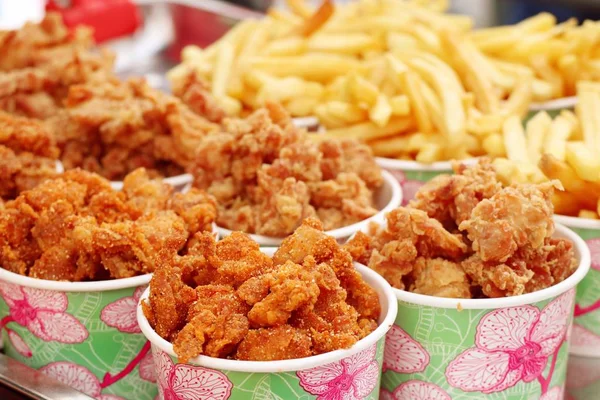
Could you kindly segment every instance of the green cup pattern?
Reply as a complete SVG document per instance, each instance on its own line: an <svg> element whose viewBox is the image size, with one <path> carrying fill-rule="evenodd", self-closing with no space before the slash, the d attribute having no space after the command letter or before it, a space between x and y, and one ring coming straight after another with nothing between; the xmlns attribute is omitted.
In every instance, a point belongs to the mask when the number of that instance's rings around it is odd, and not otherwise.
<svg viewBox="0 0 600 400"><path fill-rule="evenodd" d="M153 400L157 393L156 381L149 343L141 333L136 321L136 306L144 288L130 288L98 292L63 292L35 289L0 281L0 328L2 332L4 349L6 354L67 384L84 393L101 400L113 400L133 398L137 400Z"/></svg>
<svg viewBox="0 0 600 400"><path fill-rule="evenodd" d="M592 261L591 268L587 275L577 287L574 327L573 328L573 344L582 347L593 347L600 350L600 230L596 229L589 229L575 228L571 227L571 229L581 236L586 242L591 251Z"/></svg>
<svg viewBox="0 0 600 400"><path fill-rule="evenodd" d="M168 400L182 399L209 400L286 400L290 399L309 400L315 399L374 400L379 398L378 387L379 389L385 337L370 347L354 355L326 365L300 371L276 373L254 373L217 370L191 364L177 364L177 360L155 346L151 346L157 371L157 381L159 388L159 399Z"/></svg>
<svg viewBox="0 0 600 400"><path fill-rule="evenodd" d="M395 324L387 335L383 371L381 396L382 400L421 399L438 400L487 399L494 400L561 399L566 376L569 333L572 320L575 289L571 290L557 297L534 304L497 309L477 310L466 310L448 309L417 305L399 301L399 311Z"/></svg>

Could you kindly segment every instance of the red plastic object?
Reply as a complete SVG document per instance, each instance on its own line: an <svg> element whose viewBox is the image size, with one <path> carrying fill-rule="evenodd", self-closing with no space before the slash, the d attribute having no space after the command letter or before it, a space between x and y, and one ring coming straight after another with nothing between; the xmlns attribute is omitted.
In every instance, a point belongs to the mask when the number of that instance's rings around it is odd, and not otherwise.
<svg viewBox="0 0 600 400"><path fill-rule="evenodd" d="M105 41L134 33L142 22L141 16L137 7L129 0L79 0L63 1L49 0L46 6L46 10L60 13L63 16L64 24L71 28L81 24L91 26L94 30L94 37L97 43ZM65 3L70 3L67 5L62 5Z"/></svg>

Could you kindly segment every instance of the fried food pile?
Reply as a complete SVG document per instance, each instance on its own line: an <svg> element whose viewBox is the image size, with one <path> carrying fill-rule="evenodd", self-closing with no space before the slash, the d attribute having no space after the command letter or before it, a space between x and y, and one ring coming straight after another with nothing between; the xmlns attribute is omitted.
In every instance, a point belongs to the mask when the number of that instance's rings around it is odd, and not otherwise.
<svg viewBox="0 0 600 400"><path fill-rule="evenodd" d="M123 278L153 272L159 257L173 256L179 253L185 254L194 243L193 236L199 232L211 232L216 213L214 199L195 188L185 193L173 193L173 188L159 179L150 179L145 169L137 169L125 178L122 192L111 189L109 181L95 174L77 169L66 172L55 179L47 180L31 190L25 191L12 201L8 201L0 211L0 265L11 272L42 279L66 281L87 281Z"/></svg>
<svg viewBox="0 0 600 400"><path fill-rule="evenodd" d="M12 200L23 191L34 187L45 180L57 176L56 162L59 152L53 137L43 124L37 121L11 115L0 111L0 200Z"/></svg>
<svg viewBox="0 0 600 400"><path fill-rule="evenodd" d="M503 187L496 179L495 171L487 158L470 168L458 164L454 165L455 175L440 175L423 186L406 208L399 208L387 214L387 224L383 226L372 225L368 234L360 232L344 246L355 259L379 273L395 288L432 296L458 298L487 298L513 296L537 291L551 286L569 277L577 267L572 244L569 240L552 238L554 231L552 197L556 182L537 184L522 184Z"/></svg>
<svg viewBox="0 0 600 400"><path fill-rule="evenodd" d="M150 324L160 336L172 343L180 362L184 363L197 355L242 360L267 361L300 358L350 347L376 329L381 311L378 295L363 279L355 269L350 254L338 245L335 239L325 234L321 222L309 218L292 235L285 239L272 258L261 252L258 244L242 233L236 232L217 243L211 234L197 233L186 255L164 260L157 268L150 283L150 299L142 304Z"/></svg>
<svg viewBox="0 0 600 400"><path fill-rule="evenodd" d="M100 83L76 85L71 87L64 103L64 108L47 120L47 124L55 135L61 151L61 158L65 169L80 168L97 173L111 180L120 180L131 171L139 167L145 167L151 176L170 176L182 173L184 168L192 159L200 141L208 134L220 131L219 126L196 114L174 97L163 93L150 87L142 79L134 79L123 82L116 79L107 79Z"/></svg>
<svg viewBox="0 0 600 400"><path fill-rule="evenodd" d="M318 142L311 140L307 134L293 125L290 116L279 106L270 104L265 108L257 111L244 119L223 119L224 133L206 136L198 145L196 155L190 169L195 178L194 186L206 190L217 199L219 206L219 225L229 229L277 237L283 237L291 233L308 217L316 217L321 220L326 231L358 222L375 214L373 192L384 183L381 173L368 147L353 140L326 140Z"/></svg>
<svg viewBox="0 0 600 400"><path fill-rule="evenodd" d="M28 23L18 31L0 31L0 109L16 114L42 119L55 115L61 107L70 86L88 82L99 82L112 75L114 56L108 51L94 51L92 33L88 27L78 27L71 33L63 23L61 15L49 12L39 24Z"/></svg>

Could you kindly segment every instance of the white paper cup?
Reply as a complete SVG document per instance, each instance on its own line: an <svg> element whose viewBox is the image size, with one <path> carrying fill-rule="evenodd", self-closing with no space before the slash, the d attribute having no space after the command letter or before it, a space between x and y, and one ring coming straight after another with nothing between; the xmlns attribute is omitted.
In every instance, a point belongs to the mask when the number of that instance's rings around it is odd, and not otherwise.
<svg viewBox="0 0 600 400"><path fill-rule="evenodd" d="M159 388L159 399L172 399L182 392L186 393L186 398L202 399L203 390L211 390L214 399L244 400L249 399L291 399L334 398L376 400L379 396L379 385L381 374L385 336L396 317L397 303L391 287L384 279L365 266L356 263L357 268L367 283L377 291L382 309L377 329L348 349L338 350L305 358L276 361L243 361L199 356L191 360L186 364L178 364L172 344L163 339L152 329L144 315L141 304L149 296L149 290L145 291L140 300L137 312L138 321L142 331L151 343L156 367L157 381ZM267 254L272 255L276 248L262 249ZM178 381L178 377L189 377Z"/></svg>
<svg viewBox="0 0 600 400"><path fill-rule="evenodd" d="M64 173L64 167L61 161L60 160L56 160L55 163L55 168L57 173L60 174Z"/></svg>
<svg viewBox="0 0 600 400"><path fill-rule="evenodd" d="M511 400L553 398L549 396L561 393L565 383L570 331L573 315L575 287L586 275L590 267L590 252L582 239L566 227L556 223L555 237L568 239L574 243L575 256L579 262L577 270L567 279L553 286L536 292L505 298L473 299L442 298L393 289L397 299L399 312L394 325L387 336L382 385L382 399L400 399L417 390L425 391L435 398L480 399L486 397Z"/></svg>
<svg viewBox="0 0 600 400"><path fill-rule="evenodd" d="M570 350L572 354L587 357L600 357L600 221L589 219L556 215L555 221L568 227L578 234L586 243L590 249L591 257L591 269L577 288L574 323Z"/></svg>
<svg viewBox="0 0 600 400"><path fill-rule="evenodd" d="M403 196L402 189L397 181L391 174L386 171L382 171L382 175L384 180L383 185L374 192L375 202L375 206L380 212L362 221L344 227L324 232L328 235L333 237L339 242L345 242L347 238L363 228L373 221L383 221L385 214L401 205ZM270 247L280 245L285 238L268 236L256 234L248 234L251 238L262 246L266 246ZM216 226L221 238L229 236L233 231L224 227Z"/></svg>
<svg viewBox="0 0 600 400"><path fill-rule="evenodd" d="M193 176L187 173L183 174L165 178L162 179L163 182L168 184L174 187L175 191L181 191L188 185L193 181ZM111 181L110 183L111 187L115 190L121 190L123 186L123 181Z"/></svg>
<svg viewBox="0 0 600 400"><path fill-rule="evenodd" d="M427 182L437 176L443 174L453 174L452 163L448 161L435 162L431 164L425 164L414 161L392 159L388 158L376 157L376 161L379 166L393 175L397 179L401 186L403 191L403 200L402 205L407 205L414 197L417 191ZM462 160L458 161L468 165L473 165L477 163L477 158L472 159Z"/></svg>

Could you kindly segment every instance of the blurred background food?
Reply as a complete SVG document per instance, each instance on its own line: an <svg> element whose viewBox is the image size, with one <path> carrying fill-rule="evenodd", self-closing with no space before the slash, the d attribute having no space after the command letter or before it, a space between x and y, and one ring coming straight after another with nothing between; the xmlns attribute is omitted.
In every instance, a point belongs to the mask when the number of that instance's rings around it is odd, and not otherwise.
<svg viewBox="0 0 600 400"><path fill-rule="evenodd" d="M298 0L285 0L280 8L270 8L265 19L242 21L221 39L203 49L197 46L187 46L182 53L182 64L170 71L168 78L177 87L192 74L196 80L207 82L213 95L228 115L242 115L271 101L280 102L294 117L316 117L328 136L357 138L367 142L377 156L431 163L435 161L470 158L484 155L505 156L505 146L501 145L505 121L524 118L532 105L573 95L578 81L584 79L597 80L600 64L600 25L590 20L579 25L575 18L562 22L549 13L537 14L513 26L473 30L476 25L472 16L448 13L447 11L462 11L460 5L441 0L421 1L363 0L334 5L331 1L314 2Z"/></svg>

